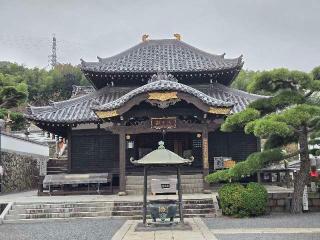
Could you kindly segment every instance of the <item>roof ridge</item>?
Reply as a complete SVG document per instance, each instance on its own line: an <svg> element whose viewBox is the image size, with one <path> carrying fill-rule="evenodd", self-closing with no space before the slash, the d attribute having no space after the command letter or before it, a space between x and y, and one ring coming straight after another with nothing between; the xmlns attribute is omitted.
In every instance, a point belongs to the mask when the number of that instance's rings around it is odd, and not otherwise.
<svg viewBox="0 0 320 240"><path fill-rule="evenodd" d="M217 85L218 85L223 88L226 89L231 90L231 91L239 93L239 94L251 97L255 97L266 98L271 97L269 96L261 95L247 92L242 90L231 87L226 86L222 84L215 82L217 83L213 83Z"/></svg>
<svg viewBox="0 0 320 240"><path fill-rule="evenodd" d="M141 46L146 45L146 46L149 45L156 43L162 42L166 42L170 43L179 44L184 47L190 48L198 52L208 56L211 57L216 57L227 60L232 60L241 59L242 57L242 53L240 56L233 58L224 58L225 54L225 53L220 54L216 54L210 53L206 51L202 50L187 43L181 40L173 39L151 39L143 42L141 42L119 53L109 57L97 57L100 63L101 62L106 63L106 61L112 60L119 57L119 58L126 54L127 53Z"/></svg>
<svg viewBox="0 0 320 240"><path fill-rule="evenodd" d="M153 91L157 91L166 90L161 88L160 87L160 82L161 83L165 84L170 82L171 86L167 85L169 89L177 89L179 88L175 85L180 85L181 86L179 90L179 91L186 92L196 97L200 97L196 95L204 95L204 96L213 100L217 103L219 104L223 104L226 106L231 106L235 104L235 103L222 100L212 97L205 93L197 89L187 85L177 82L169 80L156 80L158 81L153 81L134 89L117 99L111 102L106 103L96 107L91 108L97 110L101 110L104 108L110 109L114 109L121 106L126 102L133 98L135 96L146 92ZM155 89L150 88L154 85L155 85ZM201 99L205 102L207 100ZM157 89L158 86L161 89Z"/></svg>

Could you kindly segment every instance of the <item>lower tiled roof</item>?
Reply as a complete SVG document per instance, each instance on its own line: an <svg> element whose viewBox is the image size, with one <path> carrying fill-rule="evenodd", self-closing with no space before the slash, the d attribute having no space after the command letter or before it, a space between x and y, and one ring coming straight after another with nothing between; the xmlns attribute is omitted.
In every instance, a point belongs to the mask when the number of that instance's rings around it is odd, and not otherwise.
<svg viewBox="0 0 320 240"><path fill-rule="evenodd" d="M48 106L39 107L31 106L28 107L26 117L31 120L42 122L61 123L75 123L98 122L99 120L92 109L115 101L126 94L136 89L136 87L114 87L106 86L106 87L83 96L73 98L65 101L57 102L53 102ZM263 96L248 93L227 87L218 83L214 83L207 85L200 85L186 86L193 89L196 92L201 91L204 96L207 95L218 102L224 103L228 103L229 105L233 105L232 113L235 113L244 110L249 103Z"/></svg>

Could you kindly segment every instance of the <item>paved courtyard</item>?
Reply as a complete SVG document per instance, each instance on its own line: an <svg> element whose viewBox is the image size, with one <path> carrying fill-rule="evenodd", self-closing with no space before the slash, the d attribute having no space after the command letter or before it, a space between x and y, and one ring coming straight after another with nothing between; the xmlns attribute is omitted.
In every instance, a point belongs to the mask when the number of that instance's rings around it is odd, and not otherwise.
<svg viewBox="0 0 320 240"><path fill-rule="evenodd" d="M132 231L132 227L136 221L130 221L106 219L87 219L69 220L51 221L39 223L9 224L0 225L0 240L36 240L40 239L51 240L55 239L64 240L117 240L119 239L124 240L128 239L133 240L152 240L156 239L167 240L176 240L180 239L187 240L192 239L205 240L209 239L228 240L285 240L289 239L296 240L320 240L320 213L306 213L300 215L278 214L263 217L246 219L236 219L223 217L219 218L205 219L190 219L192 224L196 225L193 232L183 231L165 231L137 233ZM120 234L123 230L127 234Z"/></svg>

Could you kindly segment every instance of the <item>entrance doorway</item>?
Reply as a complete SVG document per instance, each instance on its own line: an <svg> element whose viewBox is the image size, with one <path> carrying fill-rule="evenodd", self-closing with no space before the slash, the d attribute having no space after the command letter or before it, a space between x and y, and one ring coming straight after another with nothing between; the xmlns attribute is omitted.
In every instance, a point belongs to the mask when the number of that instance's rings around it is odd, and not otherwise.
<svg viewBox="0 0 320 240"><path fill-rule="evenodd" d="M130 142L127 146L126 156L127 160L126 168L128 173L132 172L137 172L142 173L143 169L132 165L129 158L139 159L154 150L158 148L158 141L164 141L166 149L167 149L175 153L184 158L190 158L192 155L195 159L192 165L193 166L183 167L182 171L185 172L187 171L192 172L198 172L202 170L202 151L201 138L197 138L197 134L193 133L177 132L167 132L163 134L161 133L147 133L132 135L126 138L130 138L127 143ZM160 170L163 171L163 168Z"/></svg>

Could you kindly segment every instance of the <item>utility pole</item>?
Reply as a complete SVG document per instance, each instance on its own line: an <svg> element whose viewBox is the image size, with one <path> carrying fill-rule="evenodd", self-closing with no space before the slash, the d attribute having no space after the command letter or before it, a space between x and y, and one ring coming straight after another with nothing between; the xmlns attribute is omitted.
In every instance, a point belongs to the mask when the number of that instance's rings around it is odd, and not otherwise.
<svg viewBox="0 0 320 240"><path fill-rule="evenodd" d="M57 61L56 46L56 39L55 34L53 34L52 45L52 52L50 56L49 54L49 62L52 68L52 69L57 65Z"/></svg>

